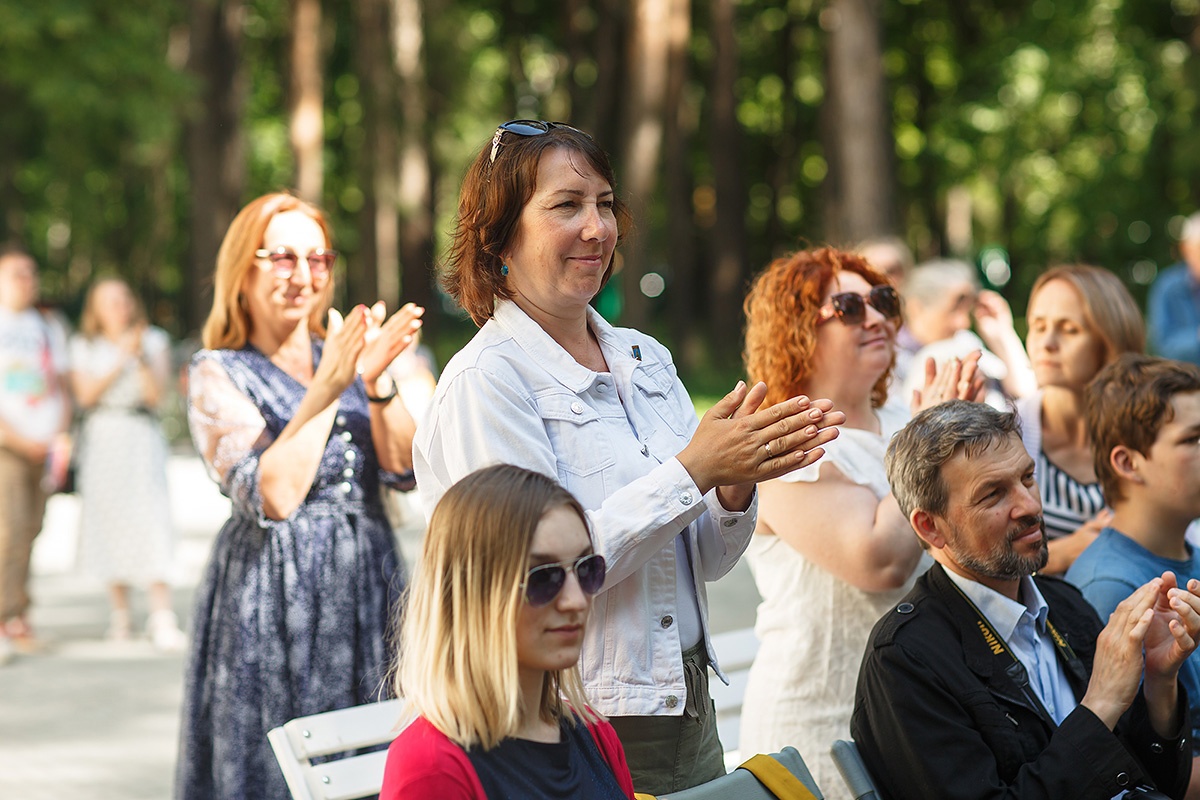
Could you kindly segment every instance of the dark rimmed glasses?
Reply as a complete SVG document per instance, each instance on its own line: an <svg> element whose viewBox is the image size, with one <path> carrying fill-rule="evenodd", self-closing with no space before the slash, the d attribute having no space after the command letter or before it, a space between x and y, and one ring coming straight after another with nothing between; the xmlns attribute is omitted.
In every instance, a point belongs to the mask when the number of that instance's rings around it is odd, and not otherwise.
<svg viewBox="0 0 1200 800"><path fill-rule="evenodd" d="M270 262L273 275L282 280L290 279L294 272L301 257L290 248L283 246L272 249L258 249L255 253L256 257ZM314 278L327 277L331 271L339 254L335 249L317 248L303 257L308 265L310 273Z"/></svg>
<svg viewBox="0 0 1200 800"><path fill-rule="evenodd" d="M878 285L873 287L866 296L852 291L833 295L828 303L820 309L818 316L818 325L836 317L845 325L860 325L866 320L866 308L868 304L875 309L888 321L899 319L901 315L900 296L895 288L889 285Z"/></svg>
<svg viewBox="0 0 1200 800"><path fill-rule="evenodd" d="M564 123L539 120L519 119L509 121L498 126L492 140L489 162L489 166L495 162L501 143L501 139L505 133L511 133L522 136L536 136L544 134L555 128L563 128L587 135L585 132Z"/></svg>
<svg viewBox="0 0 1200 800"><path fill-rule="evenodd" d="M565 585L568 571L574 572L582 591L589 596L597 593L603 586L606 574L606 561L600 554L592 553L580 557L570 562L559 562L540 565L529 570L522 586L528 604L534 607L546 606L557 597Z"/></svg>

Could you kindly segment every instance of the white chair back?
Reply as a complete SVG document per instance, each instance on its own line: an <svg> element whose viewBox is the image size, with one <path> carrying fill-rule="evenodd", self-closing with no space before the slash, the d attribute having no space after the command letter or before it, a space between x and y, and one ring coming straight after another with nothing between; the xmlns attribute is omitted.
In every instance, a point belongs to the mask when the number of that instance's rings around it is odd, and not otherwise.
<svg viewBox="0 0 1200 800"><path fill-rule="evenodd" d="M268 738L294 800L355 800L378 793L382 785L386 750L348 756L344 758L313 764L311 759L344 753L391 742L403 728L404 702L397 699L363 705L294 719L268 732Z"/></svg>

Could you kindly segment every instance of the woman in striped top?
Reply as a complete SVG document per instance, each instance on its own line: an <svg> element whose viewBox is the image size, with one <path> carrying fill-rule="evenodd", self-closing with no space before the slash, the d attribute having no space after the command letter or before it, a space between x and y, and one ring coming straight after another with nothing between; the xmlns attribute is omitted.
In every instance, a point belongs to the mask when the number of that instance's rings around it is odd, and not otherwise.
<svg viewBox="0 0 1200 800"><path fill-rule="evenodd" d="M1042 499L1050 556L1044 572L1062 574L1111 519L1094 470L1092 447L1087 434L1083 400L1083 389L1099 370L1125 352L1144 352L1145 340L1144 323L1136 303L1117 275L1105 269L1082 265L1058 266L1041 275L1032 288L1027 313L1028 330L1026 345L1038 383L1038 391L1014 404L1022 422L1024 444L1036 462L1035 475Z"/></svg>

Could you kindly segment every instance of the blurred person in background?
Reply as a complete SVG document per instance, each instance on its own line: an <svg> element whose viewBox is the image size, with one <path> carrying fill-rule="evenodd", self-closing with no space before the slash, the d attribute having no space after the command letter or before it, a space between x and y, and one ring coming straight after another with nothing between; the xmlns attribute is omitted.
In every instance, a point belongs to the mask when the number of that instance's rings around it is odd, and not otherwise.
<svg viewBox="0 0 1200 800"><path fill-rule="evenodd" d="M1022 439L1035 464L1035 474L1043 506L1044 525L1048 539L1049 559L1042 572L1062 575L1112 518L1095 470L1092 441L1088 432L1084 400L1085 388L1101 369L1124 353L1143 353L1146 333L1138 306L1119 278L1107 269L1084 265L1066 265L1053 268L1039 276L1032 289L1027 309L1026 344L1039 389L1014 403L1021 421Z"/></svg>
<svg viewBox="0 0 1200 800"><path fill-rule="evenodd" d="M744 755L775 752L788 745L795 746L830 799L848 798L828 752L832 740L848 738L855 680L869 632L877 619L901 597L930 562L888 488L883 458L888 441L910 416L885 400L901 306L896 288L861 256L828 247L779 257L757 276L744 302L747 322L744 359L748 376L771 387L766 402L798 394L827 397L847 416L837 439L826 444L823 460L760 484L759 523L745 554L764 602L758 608L755 631L761 642L744 696L739 748ZM974 353L966 362L949 364L922 386L919 408L958 398L975 399L983 389Z"/></svg>
<svg viewBox="0 0 1200 800"><path fill-rule="evenodd" d="M423 310L409 303L385 322L383 305L353 307L344 318L331 308L336 257L323 213L290 194L274 193L254 199L233 220L218 253L213 306L203 331L204 348L190 362L189 423L197 449L232 506L232 516L218 535L196 594L191 650L187 666L175 796L186 800L287 798L289 794L265 733L293 718L378 700L387 667L389 623L404 582L402 562L381 502L381 486L410 484L413 423L386 368L413 340Z"/></svg>
<svg viewBox="0 0 1200 800"><path fill-rule="evenodd" d="M1155 280L1149 293L1147 309L1149 337L1152 349L1159 355L1200 365L1200 211L1187 218L1181 232L1179 246L1181 260L1163 271Z"/></svg>
<svg viewBox="0 0 1200 800"><path fill-rule="evenodd" d="M860 255L877 271L883 274L897 287L901 287L909 271L913 269L915 262L913 253L903 239L893 236L867 240L858 245L854 252Z"/></svg>
<svg viewBox="0 0 1200 800"><path fill-rule="evenodd" d="M764 407L765 386L740 383L700 420L666 348L642 331L613 327L589 304L611 277L618 238L630 230L630 214L617 196L609 158L588 134L561 123L518 119L499 126L466 171L444 284L481 330L446 366L413 447L418 489L428 514L451 484L478 468L508 462L555 477L586 508L598 551L608 561L610 584L593 600L594 623L587 632L581 667L592 704L610 720L622 740L637 791L658 794L682 790L724 774L724 759L708 688L708 666L717 669L707 617L707 585L734 567L752 532L757 508L756 483L818 460L844 417L826 401L792 397Z"/></svg>
<svg viewBox="0 0 1200 800"><path fill-rule="evenodd" d="M172 374L170 342L165 331L148 325L141 305L123 280L111 278L94 282L87 295L78 333L70 342L71 383L82 418L75 445L76 487L80 497L81 559L85 569L108 584L111 606L108 638L118 641L131 639L133 628L129 594L131 585L148 586L150 612L144 628L149 639L161 651L178 651L186 644L173 607L169 580L173 562L174 535L171 524L166 471L167 446L158 417Z"/></svg>
<svg viewBox="0 0 1200 800"><path fill-rule="evenodd" d="M11 660L14 650L29 652L37 649L38 643L28 619L30 600L28 585L33 543L42 526L48 488L45 483L48 456L56 449L62 451L72 412L66 380L67 362L67 334L55 318L36 309L39 288L37 263L24 250L8 247L0 251L0 665Z"/></svg>
<svg viewBox="0 0 1200 800"><path fill-rule="evenodd" d="M1021 341L1014 331L1011 309L1003 297L994 291L982 290L974 267L965 261L947 259L925 262L910 270L900 288L904 303L904 323L898 334L896 376L893 383L895 398L904 408L910 404L913 391L920 388L924 380L924 365L930 357L939 365L952 358L963 358L972 351L981 350L979 366L987 381L985 401L999 409L1005 408L1007 398L1022 397L1034 390L1036 385ZM972 318L978 333L971 332Z"/></svg>

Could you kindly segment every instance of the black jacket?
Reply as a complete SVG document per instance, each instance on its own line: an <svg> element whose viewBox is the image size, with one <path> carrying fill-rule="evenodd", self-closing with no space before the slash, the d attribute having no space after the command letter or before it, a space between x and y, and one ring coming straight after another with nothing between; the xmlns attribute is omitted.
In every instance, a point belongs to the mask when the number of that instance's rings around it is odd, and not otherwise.
<svg viewBox="0 0 1200 800"><path fill-rule="evenodd" d="M851 729L863 758L885 798L914 800L992 798L1108 800L1124 789L1153 784L1171 797L1183 797L1191 767L1184 689L1180 686L1180 736L1166 741L1153 732L1141 691L1113 733L1089 710L1078 705L1055 731L1039 714L1005 671L1012 657L994 655L981 633L975 613L938 564L920 578L905 599L874 626L859 676ZM1035 580L1049 607L1049 619L1068 642L1081 663L1065 670L1078 699L1084 695L1102 622L1075 587L1057 579L1038 576Z"/></svg>

